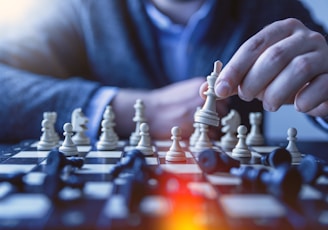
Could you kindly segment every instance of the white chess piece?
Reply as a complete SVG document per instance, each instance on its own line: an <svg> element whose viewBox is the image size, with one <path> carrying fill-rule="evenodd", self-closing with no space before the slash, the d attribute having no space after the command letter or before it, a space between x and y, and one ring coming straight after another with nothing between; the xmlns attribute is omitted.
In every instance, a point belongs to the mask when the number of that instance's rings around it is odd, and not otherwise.
<svg viewBox="0 0 328 230"><path fill-rule="evenodd" d="M43 120L42 121L42 135L40 138L40 140L37 145L37 150L50 150L54 147L56 146L56 142L54 142L53 137L51 131L51 121L47 120L49 119L45 119Z"/></svg>
<svg viewBox="0 0 328 230"><path fill-rule="evenodd" d="M140 139L140 124L146 122L146 120L144 112L145 107L143 102L141 99L137 99L135 105L134 104L135 113L135 117L134 115L133 120L136 124L136 126L135 131L131 133L130 140L130 145L135 146L137 145Z"/></svg>
<svg viewBox="0 0 328 230"><path fill-rule="evenodd" d="M200 130L200 123L195 122L193 125L194 129L194 131L190 137L189 141L189 145L192 146L194 146L197 141L199 138L201 133Z"/></svg>
<svg viewBox="0 0 328 230"><path fill-rule="evenodd" d="M76 133L72 138L73 142L78 145L88 145L90 144L90 140L86 135L85 133L87 129L88 118L84 115L81 108L78 108L73 111L71 119L73 130L73 132L77 132Z"/></svg>
<svg viewBox="0 0 328 230"><path fill-rule="evenodd" d="M209 137L208 136L208 125L204 124L200 124L200 135L193 148L191 149L196 152L200 152L206 149L212 148L212 143Z"/></svg>
<svg viewBox="0 0 328 230"><path fill-rule="evenodd" d="M181 135L181 130L178 126L174 126L171 130L171 134L172 134L171 138L172 140L172 144L168 152L166 154L166 158L165 156L166 161L178 162L185 161L186 161L186 156L184 151L180 145Z"/></svg>
<svg viewBox="0 0 328 230"><path fill-rule="evenodd" d="M115 131L114 127L116 126L115 119L115 114L111 105L107 105L105 110L103 114L103 120L107 120L110 124L111 128L111 135L114 137L112 138L116 137L115 138L118 143L119 138L116 132Z"/></svg>
<svg viewBox="0 0 328 230"><path fill-rule="evenodd" d="M264 138L260 130L260 126L262 122L262 113L260 112L254 112L249 114L249 120L251 125L251 129L249 134L247 136L246 141L247 145L251 145L256 146L264 145Z"/></svg>
<svg viewBox="0 0 328 230"><path fill-rule="evenodd" d="M297 130L294 128L289 128L287 132L287 140L289 141L287 146L286 149L287 150L289 151L292 157L292 163L300 163L302 159L302 156L298 148L297 147L296 143L297 137Z"/></svg>
<svg viewBox="0 0 328 230"><path fill-rule="evenodd" d="M44 112L43 114L43 118L49 120L50 124L49 129L50 129L49 132L50 130L50 135L54 143L58 144L60 140L60 138L58 134L55 130L55 125L57 118L57 113L55 112Z"/></svg>
<svg viewBox="0 0 328 230"><path fill-rule="evenodd" d="M234 149L232 151L232 156L235 157L251 157L251 152L248 147L246 143L246 141L247 127L243 125L240 125L237 130L238 136L237 134L238 140L238 142Z"/></svg>
<svg viewBox="0 0 328 230"><path fill-rule="evenodd" d="M114 132L113 127L113 123L112 123L108 120L104 119L101 124L102 128L102 130L101 128L102 133L96 145L97 150L103 151L107 150L111 150L116 148L118 143L117 137Z"/></svg>
<svg viewBox="0 0 328 230"><path fill-rule="evenodd" d="M78 155L78 151L77 147L73 141L72 140L73 131L73 127L71 123L65 123L63 127L64 133L65 138L62 144L59 148L59 151L63 153L66 156L74 156Z"/></svg>
<svg viewBox="0 0 328 230"><path fill-rule="evenodd" d="M220 61L216 61L214 64L214 69L211 75L207 76L208 89L207 90L204 94L206 95L206 99L204 104L202 108L196 113L195 118L195 122L197 122L205 124L212 126L219 126L219 119L218 114L216 111L216 95L214 91L214 85L217 78L220 72L222 67L222 63Z"/></svg>
<svg viewBox="0 0 328 230"><path fill-rule="evenodd" d="M227 133L225 135L221 137L221 147L225 150L231 150L235 147L238 142L238 139L236 135L237 131L237 129L241 123L241 119L239 113L235 110L232 109L226 116L221 119L222 129L221 129L223 133Z"/></svg>
<svg viewBox="0 0 328 230"><path fill-rule="evenodd" d="M154 153L152 145L151 140L149 133L149 127L147 123L142 123L140 126L140 142L139 140L137 147L136 145L136 149L140 150L143 154L149 156L149 155L153 155Z"/></svg>

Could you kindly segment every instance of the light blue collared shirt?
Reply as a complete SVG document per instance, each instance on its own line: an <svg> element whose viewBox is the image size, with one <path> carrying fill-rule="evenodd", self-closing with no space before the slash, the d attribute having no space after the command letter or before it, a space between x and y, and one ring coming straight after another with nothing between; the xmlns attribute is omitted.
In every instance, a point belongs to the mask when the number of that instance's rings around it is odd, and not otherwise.
<svg viewBox="0 0 328 230"><path fill-rule="evenodd" d="M146 5L146 11L155 27L163 59L164 68L168 77L174 82L184 80L190 78L189 68L190 62L189 64L190 57L193 53L208 27L211 19L211 10L216 1L217 0L206 0L197 12L194 13L185 26L176 24L168 17L161 12L149 1L145 1Z"/></svg>

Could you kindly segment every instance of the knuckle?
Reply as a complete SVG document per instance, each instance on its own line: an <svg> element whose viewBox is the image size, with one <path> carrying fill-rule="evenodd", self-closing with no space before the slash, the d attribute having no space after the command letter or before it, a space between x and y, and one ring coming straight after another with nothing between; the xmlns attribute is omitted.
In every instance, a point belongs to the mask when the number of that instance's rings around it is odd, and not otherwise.
<svg viewBox="0 0 328 230"><path fill-rule="evenodd" d="M294 59L292 64L294 68L293 67L294 72L294 76L308 76L313 70L313 65L310 59L304 56L300 56Z"/></svg>
<svg viewBox="0 0 328 230"><path fill-rule="evenodd" d="M288 18L282 21L285 25L286 27L291 28L298 28L303 27L303 23L299 20L295 18Z"/></svg>
<svg viewBox="0 0 328 230"><path fill-rule="evenodd" d="M268 51L268 54L267 59L271 61L272 62L279 62L284 59L285 53L285 51L281 46L277 45L273 47Z"/></svg>

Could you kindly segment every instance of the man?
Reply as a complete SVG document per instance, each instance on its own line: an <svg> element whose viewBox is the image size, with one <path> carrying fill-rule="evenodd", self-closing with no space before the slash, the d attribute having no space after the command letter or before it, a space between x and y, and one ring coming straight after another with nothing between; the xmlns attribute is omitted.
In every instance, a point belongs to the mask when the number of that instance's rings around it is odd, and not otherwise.
<svg viewBox="0 0 328 230"><path fill-rule="evenodd" d="M43 111L57 111L58 117L56 129L60 131L64 122L70 121L70 114L76 107L81 107L90 119L89 125L91 138L97 138L102 113L106 105L111 103L116 114L116 129L121 137L127 137L133 129L133 105L138 97L143 99L146 106L146 114L153 138L169 138L171 126L179 125L187 137L192 131L193 115L197 106L203 105L203 101L198 94L199 87L204 81L204 77L212 71L214 61L220 60L227 65L220 78L231 88L225 91L216 88L217 95L225 97L236 93L236 86L240 86L240 95L248 101L256 97L263 100L262 94L257 92L262 87L255 87L248 93L249 79L253 81L255 77L264 76L255 60L261 60L258 49L249 61L245 57L251 45L242 46L230 62L228 62L235 52L247 39L275 21L291 17L299 19L312 30L323 32L322 28L314 23L307 12L298 1L282 1L202 0L187 1L175 0L165 0L141 1L133 0L115 1L111 0L87 1L72 0L47 2L41 1L28 1L34 4L20 22L0 27L5 35L0 38L0 75L2 96L0 100L1 110L0 122L1 124L0 141L16 141L22 139L39 137ZM246 123L249 111L262 110L257 100L250 103L243 102L236 97L218 101L217 107L220 116L226 113L229 108L237 108ZM288 101L275 98L275 107ZM276 69L278 62L272 61L272 69ZM304 45L312 38L304 36ZM297 25L289 22L290 30ZM322 52L320 57L327 57L326 53ZM264 43L267 49L272 45ZM271 104L264 100L267 107ZM296 83L296 88L303 87ZM297 56L297 52L290 55Z"/></svg>

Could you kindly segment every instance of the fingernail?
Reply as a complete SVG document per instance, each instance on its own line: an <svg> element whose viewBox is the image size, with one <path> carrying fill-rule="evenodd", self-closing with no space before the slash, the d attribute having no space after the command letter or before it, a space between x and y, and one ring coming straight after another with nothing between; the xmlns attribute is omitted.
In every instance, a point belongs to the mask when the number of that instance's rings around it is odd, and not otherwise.
<svg viewBox="0 0 328 230"><path fill-rule="evenodd" d="M225 97L229 96L231 92L231 88L229 84L225 81L220 81L216 84L215 88L215 92L218 97Z"/></svg>

